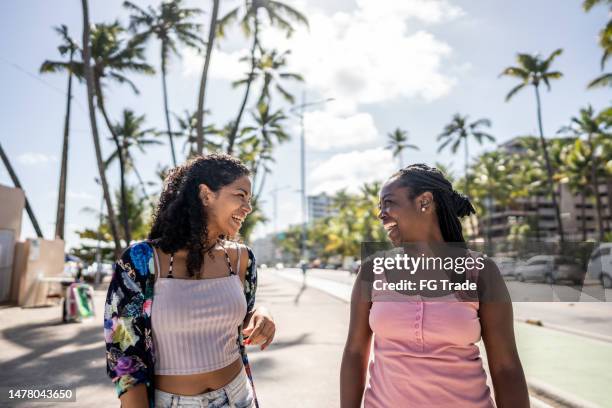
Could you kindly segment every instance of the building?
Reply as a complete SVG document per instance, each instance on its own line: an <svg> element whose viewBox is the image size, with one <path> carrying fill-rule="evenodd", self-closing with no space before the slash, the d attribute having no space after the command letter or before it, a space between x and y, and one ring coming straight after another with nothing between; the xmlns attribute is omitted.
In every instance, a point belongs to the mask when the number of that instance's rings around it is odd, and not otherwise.
<svg viewBox="0 0 612 408"><path fill-rule="evenodd" d="M479 218L478 229L482 238L490 237L493 242L504 241L509 234L513 224L518 223L530 222L538 226L537 230L540 235L539 241L556 241L558 237L558 230L554 206L551 198L544 195L534 195L530 197L517 199L511 204L505 207L493 202L484 203L488 207L494 207L485 216ZM583 241L583 229L586 230L587 239L598 239L597 228L597 215L593 198L587 199L583 205L582 196L572 193L566 183L560 183L555 193L560 209L565 239L569 241ZM602 216L605 232L609 232L612 219L609 210L610 200L607 183L603 179L599 186L602 208ZM521 143L521 138L516 137L500 145L499 149L509 154L520 154L526 150Z"/></svg>
<svg viewBox="0 0 612 408"><path fill-rule="evenodd" d="M337 209L333 208L333 198L324 192L317 195L308 196L308 222L311 224L320 219L337 214Z"/></svg>

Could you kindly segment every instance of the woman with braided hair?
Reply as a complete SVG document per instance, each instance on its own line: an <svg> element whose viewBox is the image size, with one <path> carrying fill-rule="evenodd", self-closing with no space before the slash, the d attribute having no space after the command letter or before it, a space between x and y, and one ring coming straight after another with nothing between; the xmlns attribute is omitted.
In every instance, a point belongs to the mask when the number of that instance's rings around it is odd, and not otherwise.
<svg viewBox="0 0 612 408"><path fill-rule="evenodd" d="M475 275L470 270L470 276L478 282L477 300L459 301L423 300L421 294L409 299L403 294L393 291L386 298L377 294L366 276L367 262L363 262L352 292L349 330L341 365L341 408L359 408L363 402L364 408L379 408L398 407L475 408L529 408L529 400L525 378L514 340L512 304L498 269L492 261L484 257L484 268ZM379 194L379 217L396 251L403 245L415 245L419 248L437 248L441 246L454 246L468 256L474 256L467 248L459 219L475 212L468 198L456 192L450 183L439 170L423 164L414 164L399 170L386 181ZM485 345L489 370L495 395L490 390L477 343L482 338ZM374 358L370 362L370 347Z"/></svg>
<svg viewBox="0 0 612 408"><path fill-rule="evenodd" d="M251 211L251 184L248 168L237 159L224 153L197 157L171 170L165 180L148 239L131 245L117 261L106 299L104 322L108 374L114 383L123 407L258 407L244 345L259 345L263 351L272 341L275 333L274 321L266 308L254 307L257 282L256 260L250 248L234 240L245 218Z"/></svg>

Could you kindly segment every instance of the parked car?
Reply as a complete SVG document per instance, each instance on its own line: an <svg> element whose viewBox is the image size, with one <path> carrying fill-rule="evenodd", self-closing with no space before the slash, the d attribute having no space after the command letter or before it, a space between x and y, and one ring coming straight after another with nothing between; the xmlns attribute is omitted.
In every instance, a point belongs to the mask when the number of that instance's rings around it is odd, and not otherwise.
<svg viewBox="0 0 612 408"><path fill-rule="evenodd" d="M587 269L589 276L600 281L604 288L612 288L612 243L602 243L593 251L590 257Z"/></svg>
<svg viewBox="0 0 612 408"><path fill-rule="evenodd" d="M276 262L275 268L278 270L284 269L284 264L280 262L278 262L277 264Z"/></svg>
<svg viewBox="0 0 612 408"><path fill-rule="evenodd" d="M113 263L103 262L100 265L100 272L102 277L107 276L111 276L113 272ZM87 278L88 277L93 278L98 270L98 262L94 262L89 266L83 270L83 276Z"/></svg>
<svg viewBox="0 0 612 408"><path fill-rule="evenodd" d="M575 284L581 284L584 278L584 272L578 261L570 257L557 255L538 255L530 258L526 261L518 265L515 270L515 275L518 281L537 281L552 284L562 280L567 280L571 281Z"/></svg>
<svg viewBox="0 0 612 408"><path fill-rule="evenodd" d="M491 259L495 262L499 269L501 274L503 278L511 277L515 277L515 271L517 262L514 258L506 257L492 257Z"/></svg>

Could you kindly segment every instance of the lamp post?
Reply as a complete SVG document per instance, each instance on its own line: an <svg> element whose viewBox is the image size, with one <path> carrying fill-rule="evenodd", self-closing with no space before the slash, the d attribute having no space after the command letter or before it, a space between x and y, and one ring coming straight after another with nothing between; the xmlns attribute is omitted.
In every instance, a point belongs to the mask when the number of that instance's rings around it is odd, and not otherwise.
<svg viewBox="0 0 612 408"><path fill-rule="evenodd" d="M300 135L300 162L301 160L300 173L301 210L302 216L301 252L301 257L303 261L307 262L308 255L306 249L307 211L305 180L305 133L304 118L305 108L324 104L334 100L334 98L329 98L311 102L307 102L306 99L305 91L302 91L302 103L291 108L290 111L300 118L300 126L301 130Z"/></svg>

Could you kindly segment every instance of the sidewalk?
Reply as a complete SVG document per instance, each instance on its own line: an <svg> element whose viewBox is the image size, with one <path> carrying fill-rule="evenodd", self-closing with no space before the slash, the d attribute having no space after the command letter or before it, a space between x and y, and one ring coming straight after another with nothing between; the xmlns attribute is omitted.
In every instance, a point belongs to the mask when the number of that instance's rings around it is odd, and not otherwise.
<svg viewBox="0 0 612 408"><path fill-rule="evenodd" d="M256 346L248 348L257 394L262 408L298 407L339 407L339 372L341 357L348 325L348 309L345 303L315 289L301 289L300 285L279 277L269 271L260 270L256 304L266 305L273 314L277 327L277 333L271 346L263 352ZM64 403L35 403L37 407L63 406L70 407L118 407L119 403L112 385L105 372L105 353L102 328L103 310L106 289L95 291L96 319L79 324L62 324L60 306L30 309L11 307L0 308L0 384L5 387L31 388L36 385L57 384L77 386L77 401ZM10 407L32 407L33 402L15 402Z"/></svg>

